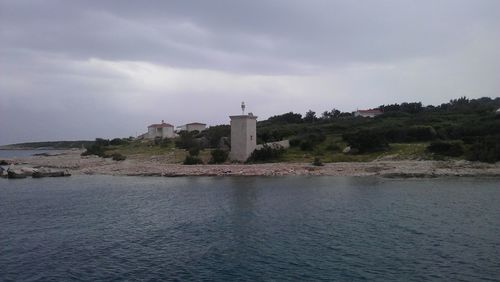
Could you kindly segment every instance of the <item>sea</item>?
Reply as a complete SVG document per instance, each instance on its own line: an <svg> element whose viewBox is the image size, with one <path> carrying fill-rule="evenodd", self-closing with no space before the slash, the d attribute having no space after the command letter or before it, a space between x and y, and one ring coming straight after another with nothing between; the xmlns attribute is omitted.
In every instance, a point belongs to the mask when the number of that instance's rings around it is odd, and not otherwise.
<svg viewBox="0 0 500 282"><path fill-rule="evenodd" d="M62 152L61 150L40 149L36 149L38 150L0 150L0 160L4 159L15 158L29 157L34 155L35 154L39 154L43 153L50 154L58 154Z"/></svg>
<svg viewBox="0 0 500 282"><path fill-rule="evenodd" d="M181 177L177 178L105 176L72 176L67 178L19 179L0 179L0 281L314 281L500 281L500 183L498 178L387 179L375 177Z"/></svg>

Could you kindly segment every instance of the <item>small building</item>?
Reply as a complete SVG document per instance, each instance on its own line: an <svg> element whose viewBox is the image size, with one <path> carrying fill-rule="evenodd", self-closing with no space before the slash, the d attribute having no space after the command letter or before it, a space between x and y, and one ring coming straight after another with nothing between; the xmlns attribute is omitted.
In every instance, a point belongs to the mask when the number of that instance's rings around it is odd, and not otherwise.
<svg viewBox="0 0 500 282"><path fill-rule="evenodd" d="M170 124L166 123L162 120L163 121L159 124L152 124L148 126L148 130L147 137L149 139L153 139L158 137L163 138L172 138L175 136L174 131L174 126Z"/></svg>
<svg viewBox="0 0 500 282"><path fill-rule="evenodd" d="M355 117L359 117L358 116L362 117L366 117L373 118L377 116L382 114L383 113L381 110L375 109L371 109L367 110L358 110L353 113Z"/></svg>
<svg viewBox="0 0 500 282"><path fill-rule="evenodd" d="M256 142L257 137L256 132L256 124L257 116L253 116L250 112L248 115L240 115L230 116L231 122L231 144L230 159L235 161L244 162L248 159L251 154L256 148L257 145Z"/></svg>
<svg viewBox="0 0 500 282"><path fill-rule="evenodd" d="M144 133L138 136L137 137L136 139L139 140L147 139L148 137L148 133Z"/></svg>
<svg viewBox="0 0 500 282"><path fill-rule="evenodd" d="M190 123L180 126L178 126L177 129L179 131L185 131L189 132L196 131L200 132L206 129L206 124L197 122L192 122L194 123Z"/></svg>

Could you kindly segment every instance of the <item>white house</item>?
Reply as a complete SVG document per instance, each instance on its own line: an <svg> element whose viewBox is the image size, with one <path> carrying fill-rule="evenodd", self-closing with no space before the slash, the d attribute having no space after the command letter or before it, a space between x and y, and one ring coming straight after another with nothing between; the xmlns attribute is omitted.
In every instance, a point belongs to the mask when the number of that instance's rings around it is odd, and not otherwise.
<svg viewBox="0 0 500 282"><path fill-rule="evenodd" d="M178 131L186 131L190 132L194 131L198 131L200 132L206 129L206 124L197 122L192 122L194 123L190 123L180 126L177 127Z"/></svg>
<svg viewBox="0 0 500 282"><path fill-rule="evenodd" d="M159 124L152 124L148 126L148 130L147 137L149 139L153 139L157 137L164 138L172 138L175 136L174 131L174 126L170 124L166 123L162 120L163 121Z"/></svg>
<svg viewBox="0 0 500 282"><path fill-rule="evenodd" d="M382 114L383 112L379 110L375 109L371 109L369 110L358 110L354 112L354 116L356 117L360 116L363 117L367 117L372 118Z"/></svg>

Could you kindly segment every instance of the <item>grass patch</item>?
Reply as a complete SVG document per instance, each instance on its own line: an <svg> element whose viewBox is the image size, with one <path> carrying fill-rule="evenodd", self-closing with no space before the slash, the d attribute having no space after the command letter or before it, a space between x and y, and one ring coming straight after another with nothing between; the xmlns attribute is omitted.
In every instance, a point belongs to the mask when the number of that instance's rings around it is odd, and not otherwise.
<svg viewBox="0 0 500 282"><path fill-rule="evenodd" d="M334 137L331 137L330 139L317 146L315 150L309 152L300 150L300 148L295 147L289 148L281 158L282 162L300 162L309 163L313 162L316 157L319 157L323 163L343 162L369 162L377 159L386 157L387 159L402 160L427 159L432 159L432 155L427 152L426 149L429 143L409 143L399 144L401 143L390 144L389 150L380 152L375 152L360 154L345 154L341 152L331 152L326 147L333 143L338 145L342 151L347 145Z"/></svg>

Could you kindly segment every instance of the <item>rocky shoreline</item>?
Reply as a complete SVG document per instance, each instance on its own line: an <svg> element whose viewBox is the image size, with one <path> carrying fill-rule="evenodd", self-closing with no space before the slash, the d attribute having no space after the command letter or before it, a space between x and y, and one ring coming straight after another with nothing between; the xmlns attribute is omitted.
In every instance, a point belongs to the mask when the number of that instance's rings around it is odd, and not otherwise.
<svg viewBox="0 0 500 282"><path fill-rule="evenodd" d="M124 161L115 161L94 156L80 157L80 150L72 150L53 156L35 156L11 159L6 161L20 167L42 168L49 169L67 170L74 175L91 175L154 176L174 177L187 176L280 176L291 175L314 176L377 176L391 178L413 178L454 176L477 177L500 177L500 163L491 164L463 161L430 161L402 160L397 161L385 160L369 162L328 163L323 166L315 166L305 163L282 163L248 164L196 165L186 165L167 163L160 157L131 156Z"/></svg>

